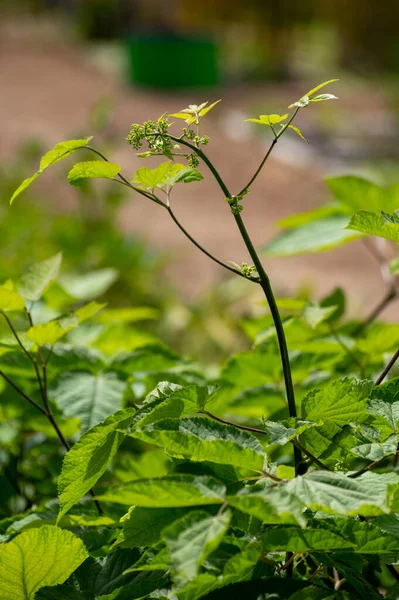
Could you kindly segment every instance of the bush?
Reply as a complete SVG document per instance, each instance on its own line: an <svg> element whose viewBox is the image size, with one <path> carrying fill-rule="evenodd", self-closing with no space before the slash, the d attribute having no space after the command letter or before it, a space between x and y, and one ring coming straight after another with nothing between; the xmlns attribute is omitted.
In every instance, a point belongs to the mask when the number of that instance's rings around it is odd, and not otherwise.
<svg viewBox="0 0 399 600"><path fill-rule="evenodd" d="M80 186L97 177L112 180L158 204L197 248L222 267L263 290L271 313L242 323L253 349L233 355L216 371L176 353L151 333L136 337L130 324L158 317L153 307L108 307L90 298L90 285L68 282L60 273L62 257L59 253L30 267L18 281L7 280L0 288L0 310L5 324L0 341L2 480L0 573L4 598L47 600L130 600L134 598L164 598L186 600L221 598L341 599L397 597L399 541L398 409L399 379L391 378L398 355L399 326L375 322L380 312L397 294L393 279L383 303L363 322L345 321L345 295L339 288L317 304L295 298L277 299L241 216L251 186L280 137L290 129L304 138L292 121L309 103L334 99L331 94L318 94L321 84L292 105L292 115L264 115L250 120L269 128L273 136L271 147L249 183L233 196L202 148L210 141L199 133L200 122L215 104L192 105L171 117L186 121L181 136L171 135L168 117L133 125L127 140L144 157L165 155L168 160L154 169L140 168L131 182L86 139L63 142L44 155L39 170L15 191L12 202L51 165L82 149L96 153L102 160L79 162L67 174L70 184ZM337 201L310 213L296 215L285 222L286 230L264 249L271 255L325 250L370 234L399 242L395 189L382 189L363 179L346 177L328 181ZM254 264L224 263L201 246L179 222L170 203L174 185L201 182L203 165L215 176ZM184 157L185 163L175 163L175 156Z"/></svg>

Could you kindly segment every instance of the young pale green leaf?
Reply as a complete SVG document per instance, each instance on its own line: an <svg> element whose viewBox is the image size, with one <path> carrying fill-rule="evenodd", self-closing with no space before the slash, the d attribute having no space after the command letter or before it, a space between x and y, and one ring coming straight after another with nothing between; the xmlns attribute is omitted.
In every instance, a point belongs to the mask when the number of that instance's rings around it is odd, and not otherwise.
<svg viewBox="0 0 399 600"><path fill-rule="evenodd" d="M40 347L47 345L53 345L57 342L70 331L86 320L92 317L103 308L107 304L99 304L95 302L91 302L86 305L69 314L48 322L35 325L28 330L26 337Z"/></svg>
<svg viewBox="0 0 399 600"><path fill-rule="evenodd" d="M86 558L88 554L81 540L70 532L53 526L45 525L38 528L31 529L19 535L14 539L0 547L0 567L1 593L4 599L11 600L33 600L37 591L44 586L53 586L63 583Z"/></svg>
<svg viewBox="0 0 399 600"><path fill-rule="evenodd" d="M65 417L70 418L78 417L81 421L81 432L85 431L102 421L110 415L122 408L122 401L126 386L126 382L119 379L116 373L109 372L95 374L79 371L77 372L66 372L61 375L56 384L50 391L50 396L62 411Z"/></svg>
<svg viewBox="0 0 399 600"><path fill-rule="evenodd" d="M194 461L209 461L221 464L227 464L258 471L263 469L266 458L262 447L256 437L246 431L239 430L231 426L218 423L205 418L194 417L179 419L165 419L133 431L130 435L145 442L162 447L170 454L177 457L189 457Z"/></svg>
<svg viewBox="0 0 399 600"><path fill-rule="evenodd" d="M149 546L156 543L160 540L162 531L169 525L184 515L190 509L184 508L152 508L132 507L128 512L121 520L123 528L114 546L124 548L132 548L136 547Z"/></svg>
<svg viewBox="0 0 399 600"><path fill-rule="evenodd" d="M348 230L354 230L369 235L381 237L399 243L399 216L395 214L391 215L383 212L377 213L361 210L352 217L347 227Z"/></svg>
<svg viewBox="0 0 399 600"><path fill-rule="evenodd" d="M196 511L188 514L166 528L163 533L163 537L169 549L169 562L175 583L180 586L185 585L198 575L199 569L208 556L218 547L229 525L232 514L228 511L213 517L204 512Z"/></svg>
<svg viewBox="0 0 399 600"><path fill-rule="evenodd" d="M130 506L133 505L141 507L160 508L170 507L174 508L192 506L219 504L223 503L226 492L225 486L209 476L178 474L155 479L143 479L130 482L120 486L111 487L107 492L98 497L102 500Z"/></svg>
<svg viewBox="0 0 399 600"><path fill-rule="evenodd" d="M62 254L60 253L46 260L31 266L21 277L17 286L19 294L26 300L31 301L38 301L42 296L50 284L58 275L62 260Z"/></svg>
<svg viewBox="0 0 399 600"><path fill-rule="evenodd" d="M327 320L336 310L336 306L321 307L320 305L316 304L310 304L305 307L303 313L303 317L305 321L312 329L316 329L320 324Z"/></svg>
<svg viewBox="0 0 399 600"><path fill-rule="evenodd" d="M344 476L343 474L325 471L313 471L301 477L297 477L286 484L287 490L298 497L308 509L333 514L352 516L356 515L367 516L377 516L388 512L387 499L387 485L383 480L380 486L377 479L360 477L354 479Z"/></svg>
<svg viewBox="0 0 399 600"><path fill-rule="evenodd" d="M288 230L283 232L269 242L263 249L264 253L271 256L293 256L308 253L327 251L339 247L356 239L363 236L360 232L347 231L348 218L344 216L336 215L309 222L303 226Z"/></svg>
<svg viewBox="0 0 399 600"><path fill-rule="evenodd" d="M146 167L141 168L137 171L133 180L132 179L133 183L138 184L148 189L153 189L157 187L162 187L166 183L167 179L167 175L172 167L172 163L169 161L162 163L157 167L152 170Z"/></svg>
<svg viewBox="0 0 399 600"><path fill-rule="evenodd" d="M246 119L246 122L251 122L265 125L271 127L286 120L288 118L288 114L282 115L275 114L271 114L269 115L261 115L257 118Z"/></svg>
<svg viewBox="0 0 399 600"><path fill-rule="evenodd" d="M78 163L74 165L68 174L68 180L70 184L79 187L88 181L88 180L101 178L104 179L114 179L122 169L119 165L105 161L96 160L94 161L87 161Z"/></svg>
<svg viewBox="0 0 399 600"><path fill-rule="evenodd" d="M399 437L397 434L391 436L384 442L375 441L366 443L356 446L351 449L351 452L367 460L373 461L381 460L385 457L396 454L398 445Z"/></svg>
<svg viewBox="0 0 399 600"><path fill-rule="evenodd" d="M319 85L312 89L299 100L290 105L288 108L292 108L297 107L302 108L308 106L309 102L316 100L312 97L316 92L329 84L340 80L336 79L331 79ZM320 96L329 96L329 98L321 98L326 100L336 98L336 97L329 94L324 94Z"/></svg>
<svg viewBox="0 0 399 600"><path fill-rule="evenodd" d="M310 143L309 142L298 127L291 125L289 125L288 128L293 130L302 140L308 143Z"/></svg>
<svg viewBox="0 0 399 600"><path fill-rule="evenodd" d="M39 170L32 176L24 180L18 188L13 194L11 199L10 204L26 189L49 167L57 162L66 158L76 151L87 146L92 137L78 140L72 140L59 143L41 159Z"/></svg>
<svg viewBox="0 0 399 600"><path fill-rule="evenodd" d="M310 102L318 102L336 99L338 99L338 97L332 94L320 94L320 95L310 98Z"/></svg>
<svg viewBox="0 0 399 600"><path fill-rule="evenodd" d="M305 94L306 96L310 97L315 93L324 87L332 83L339 81L339 79L330 79L332 80L328 80L320 84Z"/></svg>
<svg viewBox="0 0 399 600"><path fill-rule="evenodd" d="M65 456L60 476L58 480L58 487L60 502L60 512L58 516L58 520L89 491L105 471L124 438L122 431L128 427L135 412L135 408L128 408L117 412L85 433Z"/></svg>
<svg viewBox="0 0 399 600"><path fill-rule="evenodd" d="M221 99L218 99L220 100L214 102L210 105L209 106L205 106L199 110L199 113L200 117L203 117L219 103L221 102ZM205 105L209 104L206 101Z"/></svg>
<svg viewBox="0 0 399 600"><path fill-rule="evenodd" d="M321 551L344 550L352 550L356 546L352 542L336 534L331 531L319 529L302 529L291 527L277 527L266 531L260 538L263 550L267 552L285 551L294 552Z"/></svg>
<svg viewBox="0 0 399 600"><path fill-rule="evenodd" d="M38 346L41 347L47 345L53 345L60 339L79 324L78 318L73 314L71 314L50 322L36 325L30 328L26 334L27 338Z"/></svg>
<svg viewBox="0 0 399 600"><path fill-rule="evenodd" d="M17 311L24 311L25 303L22 297L15 291L10 287L6 285L2 285L0 288L0 311L8 312Z"/></svg>

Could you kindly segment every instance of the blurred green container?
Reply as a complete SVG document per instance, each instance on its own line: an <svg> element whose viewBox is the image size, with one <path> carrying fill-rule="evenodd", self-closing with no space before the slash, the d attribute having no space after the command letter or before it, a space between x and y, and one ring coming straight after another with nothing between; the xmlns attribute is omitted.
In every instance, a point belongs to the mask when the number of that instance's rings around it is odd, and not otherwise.
<svg viewBox="0 0 399 600"><path fill-rule="evenodd" d="M130 82L145 86L170 89L199 87L211 87L219 84L218 49L216 43L208 39L159 35L153 34L129 38L127 42L129 57L129 76Z"/></svg>

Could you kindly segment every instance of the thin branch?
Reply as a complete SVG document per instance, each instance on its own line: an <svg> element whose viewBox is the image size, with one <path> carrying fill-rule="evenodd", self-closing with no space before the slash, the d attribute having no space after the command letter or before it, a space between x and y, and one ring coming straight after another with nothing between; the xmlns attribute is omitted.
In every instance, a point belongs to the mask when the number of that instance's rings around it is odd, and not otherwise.
<svg viewBox="0 0 399 600"><path fill-rule="evenodd" d="M397 298L398 292L395 286L392 286L387 292L383 298L375 307L361 324L357 327L353 333L353 335L357 335L365 329L374 322L383 311L393 300Z"/></svg>
<svg viewBox="0 0 399 600"><path fill-rule="evenodd" d="M237 269L231 266L227 263L221 260L214 256L198 243L191 235L183 226L179 221L175 215L170 205L167 208L167 209L172 219L177 226L190 241L202 252L212 260L221 266L237 275L242 277L247 280L257 283L259 279L255 279L247 276Z"/></svg>
<svg viewBox="0 0 399 600"><path fill-rule="evenodd" d="M331 333L338 343L355 364L359 367L361 375L363 375L364 370L364 366L360 361L356 355L352 351L343 341L335 330L333 326L330 326L330 329Z"/></svg>
<svg viewBox="0 0 399 600"><path fill-rule="evenodd" d="M284 126L278 134L276 134L274 129L272 126L272 130L275 136L266 154L262 160L258 168L255 172L253 176L246 186L239 192L238 196L240 196L246 192L258 176L274 148L278 140L288 128L291 124L295 118L298 112L300 107L297 107L287 124Z"/></svg>
<svg viewBox="0 0 399 600"><path fill-rule="evenodd" d="M378 378L375 383L376 386L380 385L383 381L398 359L399 357L399 349L398 349L393 356L383 371Z"/></svg>
<svg viewBox="0 0 399 600"><path fill-rule="evenodd" d="M303 446L298 437L290 441L305 455L313 462L318 465L321 469L328 471L332 470L328 467Z"/></svg>
<svg viewBox="0 0 399 600"><path fill-rule="evenodd" d="M16 384L11 380L8 377L4 372L0 370L0 376L12 387L26 400L43 414L47 417L47 413L46 410L30 397Z"/></svg>

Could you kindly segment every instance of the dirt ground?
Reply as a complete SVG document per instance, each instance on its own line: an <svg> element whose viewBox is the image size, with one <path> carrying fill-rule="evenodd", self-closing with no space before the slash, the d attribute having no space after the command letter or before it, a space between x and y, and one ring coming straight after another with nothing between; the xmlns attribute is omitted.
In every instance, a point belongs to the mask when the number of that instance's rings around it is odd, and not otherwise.
<svg viewBox="0 0 399 600"><path fill-rule="evenodd" d="M38 42L6 30L0 37L0 71L2 80L0 98L0 157L9 158L25 137L39 137L50 145L69 137L86 123L88 111L98 99L105 96L112 98L115 104L115 127L123 141L131 123L158 116L166 111L176 111L190 102L223 97L224 114L236 115L238 110L251 114L252 108L275 100L274 90L267 87L226 89L214 92L210 98L194 98L192 93L166 93L138 90L121 83L116 77L86 61L80 49ZM352 311L368 312L385 293L378 266L359 242L337 250L319 255L309 255L281 260L265 258L264 263L279 294L290 292L306 283L314 287L316 297L340 285L349 291ZM285 160L273 158L258 179L245 203L244 220L257 245L261 245L276 232L275 221L294 212L311 209L329 197L323 179L326 164L315 162L315 166L288 167ZM132 197L131 203L121 216L121 227L128 232L138 232L157 247L172 250L176 260L170 270L170 277L181 280L184 293L195 293L216 282L223 275L219 267L213 264L186 240L160 208L140 197ZM206 172L205 182L181 188L174 199L175 210L185 227L206 247L222 259L240 262L248 259L228 207L210 174ZM249 179L264 153L265 148L261 140L246 136L239 142L226 132L226 121L217 116L216 110L209 122L208 130L212 138L208 154L219 165L221 174L232 191L238 191ZM139 163L131 149L122 143L111 158L122 165L125 176L132 176ZM396 320L398 306L393 304L385 315ZM300 93L296 86L292 88L290 97ZM66 186L57 202L69 193ZM377 106L384 101L377 96L374 100Z"/></svg>

